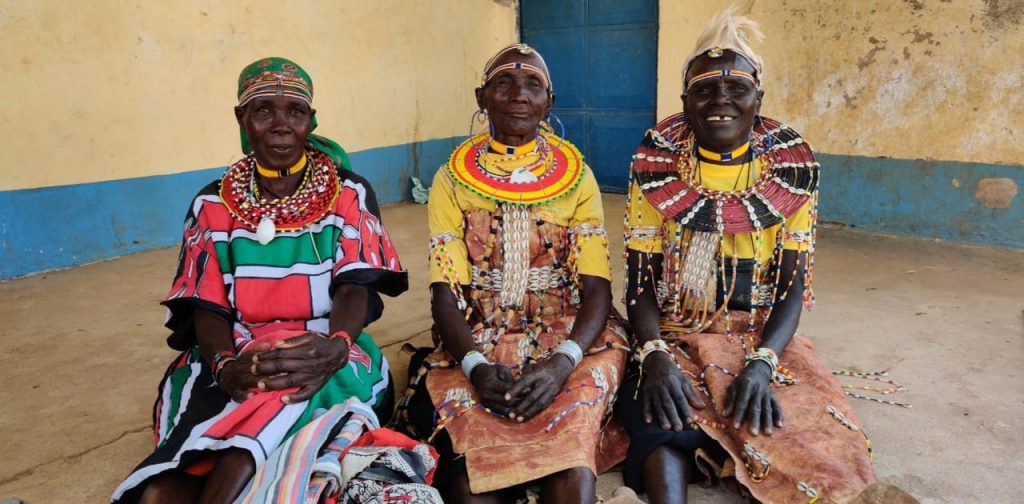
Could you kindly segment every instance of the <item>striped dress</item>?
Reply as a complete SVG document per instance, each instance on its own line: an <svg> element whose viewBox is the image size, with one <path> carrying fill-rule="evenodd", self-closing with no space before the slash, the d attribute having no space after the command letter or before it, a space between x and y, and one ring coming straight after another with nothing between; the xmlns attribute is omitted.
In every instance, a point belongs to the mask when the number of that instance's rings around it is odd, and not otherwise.
<svg viewBox="0 0 1024 504"><path fill-rule="evenodd" d="M391 392L387 361L368 333L362 333L356 338L347 363L308 401L286 405L279 400L283 391L260 393L242 403L236 402L219 390L196 342L192 315L197 308L215 312L232 321L235 350L240 353L255 342L283 339L310 331L328 333L332 296L338 286L349 282L370 288L366 324L379 318L384 308L378 293L395 296L407 289L407 276L400 264L393 245L383 227L374 193L366 180L345 169L330 170L329 185L338 187L337 196L324 213L298 231L278 231L274 239L264 246L257 241L254 226L239 217L240 212L221 197L221 186L244 174L245 160L229 167L223 178L204 187L192 201L187 215L177 271L164 304L168 309L169 346L181 352L171 363L160 384L153 412L155 449L114 491L112 502L134 502L147 479L170 469L203 476L213 467L210 452L235 447L249 451L259 468L281 443L311 420L316 409L327 409L352 397L380 409ZM308 155L320 166L331 161L313 150ZM333 191L323 191L324 197L333 196ZM386 418L391 411L380 411Z"/></svg>

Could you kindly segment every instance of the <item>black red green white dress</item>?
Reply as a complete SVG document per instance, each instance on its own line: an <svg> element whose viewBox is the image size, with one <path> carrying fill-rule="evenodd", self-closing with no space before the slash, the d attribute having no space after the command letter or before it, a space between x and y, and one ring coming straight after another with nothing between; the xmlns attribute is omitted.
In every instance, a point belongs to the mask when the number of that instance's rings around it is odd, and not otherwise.
<svg viewBox="0 0 1024 504"><path fill-rule="evenodd" d="M193 198L186 217L183 241L173 285L163 304L168 307L169 346L182 352L174 359L161 382L153 411L155 450L121 484L112 495L112 501L132 501L145 480L169 469L204 475L211 468L208 453L232 447L248 449L259 467L277 446L311 420L317 409L327 409L354 396L377 409L391 388L387 361L368 333L358 335L346 366L335 374L310 400L295 404L282 404L279 393L261 393L240 404L220 391L197 346L192 321L194 309L211 310L232 321L236 351L241 352L256 340L284 338L310 331L327 333L333 293L340 284L350 283L368 286L371 293L366 322L379 319L383 307L378 292L394 296L407 289L407 277L382 223L373 190L363 177L336 167L326 155L310 149L308 175L293 198L300 201L294 212L278 211L274 217L277 231L270 243L260 245L255 234L262 215L253 209L252 184L254 161L250 156L229 167L223 178L206 186Z"/></svg>

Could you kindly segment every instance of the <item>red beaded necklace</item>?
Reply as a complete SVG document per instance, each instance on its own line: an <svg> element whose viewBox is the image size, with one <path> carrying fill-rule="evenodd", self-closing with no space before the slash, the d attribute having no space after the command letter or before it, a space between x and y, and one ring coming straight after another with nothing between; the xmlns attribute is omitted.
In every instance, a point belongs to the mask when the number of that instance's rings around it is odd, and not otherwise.
<svg viewBox="0 0 1024 504"><path fill-rule="evenodd" d="M255 229L264 218L270 219L278 231L293 231L302 229L319 220L330 211L340 191L339 176L328 156L318 151L310 150L305 153L308 159L302 182L292 195L281 198L268 198L261 194L255 177L256 163L255 157L251 155L230 166L223 176L219 193L222 201L233 216Z"/></svg>

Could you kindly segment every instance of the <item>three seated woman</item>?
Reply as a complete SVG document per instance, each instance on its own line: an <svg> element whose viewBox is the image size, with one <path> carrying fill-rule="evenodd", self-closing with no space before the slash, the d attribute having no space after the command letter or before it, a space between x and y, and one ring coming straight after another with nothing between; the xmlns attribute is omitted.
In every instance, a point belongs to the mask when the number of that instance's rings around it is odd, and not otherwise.
<svg viewBox="0 0 1024 504"><path fill-rule="evenodd" d="M755 22L724 12L710 22L684 68L683 113L668 117L648 131L633 158L625 223L628 328L612 308L610 263L601 197L596 180L577 149L551 126L555 87L542 55L523 43L505 47L486 63L475 96L487 132L471 135L436 173L429 199L431 305L434 347L416 355L410 366L410 387L398 406L395 423L434 445L441 460L434 482L449 502L512 502L526 489L545 502L595 502L595 476L624 461L624 481L654 502L685 502L688 482L733 479L760 502L849 500L874 480L866 439L842 389L796 331L802 307L810 302L819 167L808 144L791 128L761 115L763 62L749 45L760 36ZM183 352L167 370L154 411L157 448L118 488L112 500L155 502L228 502L238 496L270 452L324 409L353 397L372 405L382 419L390 418L392 390L385 359L363 327L382 315L380 294L400 295L407 282L367 181L350 171L344 151L330 140L313 135L312 80L288 59L268 58L248 66L239 78L237 115L245 157L195 196L188 213L178 270L168 297L170 346Z"/></svg>

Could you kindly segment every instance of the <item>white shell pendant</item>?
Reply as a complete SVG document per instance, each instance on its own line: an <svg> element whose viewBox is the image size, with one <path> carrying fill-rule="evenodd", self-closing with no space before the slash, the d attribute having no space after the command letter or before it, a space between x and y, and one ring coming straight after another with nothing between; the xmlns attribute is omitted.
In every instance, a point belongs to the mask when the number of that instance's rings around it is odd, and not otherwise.
<svg viewBox="0 0 1024 504"><path fill-rule="evenodd" d="M271 218L264 216L261 220L256 231L256 238L261 245L266 245L274 239L276 232L276 227L274 222Z"/></svg>
<svg viewBox="0 0 1024 504"><path fill-rule="evenodd" d="M530 183L534 182L538 180L536 176L530 171L526 168L516 168L511 174L509 180L512 183L519 184L526 183Z"/></svg>

